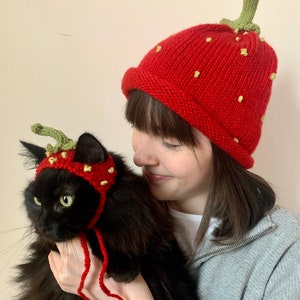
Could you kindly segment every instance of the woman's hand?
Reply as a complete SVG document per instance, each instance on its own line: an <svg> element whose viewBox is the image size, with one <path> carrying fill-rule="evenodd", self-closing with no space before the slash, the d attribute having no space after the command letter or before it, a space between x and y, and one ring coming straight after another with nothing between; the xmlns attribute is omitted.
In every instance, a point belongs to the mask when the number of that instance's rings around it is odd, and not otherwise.
<svg viewBox="0 0 300 300"><path fill-rule="evenodd" d="M57 247L60 252L51 251L48 257L49 261L50 267L56 280L63 291L74 294L78 294L78 289L84 269L84 261L85 259L79 236L67 241L68 242L57 243ZM114 294L117 294L125 300L137 299L154 300L146 283L141 275L138 275L131 283L124 283L116 282L111 278L105 278L104 283L107 288ZM101 289L99 285L99 276L102 266L102 264L100 260L92 254L90 247L88 248L91 261L90 269L84 283L84 286L82 292L91 300L111 300L113 298L106 295Z"/></svg>

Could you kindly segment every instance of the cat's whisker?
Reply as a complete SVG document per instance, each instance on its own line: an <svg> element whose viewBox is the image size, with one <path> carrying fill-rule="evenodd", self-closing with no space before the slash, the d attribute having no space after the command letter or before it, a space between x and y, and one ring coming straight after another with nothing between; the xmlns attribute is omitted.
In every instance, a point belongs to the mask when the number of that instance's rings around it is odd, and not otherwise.
<svg viewBox="0 0 300 300"><path fill-rule="evenodd" d="M33 232L32 230L25 230L22 235L22 236L13 241L13 242L6 247L1 249L0 250L0 255L3 255L7 253L12 250L19 248L24 248L23 246L24 244L28 244L30 240L30 236L34 233ZM8 230L4 232L3 231L0 233L8 233L17 230L26 229L30 229L30 226L26 227L16 229L16 228L9 231L10 230Z"/></svg>
<svg viewBox="0 0 300 300"><path fill-rule="evenodd" d="M11 244L4 248L0 250L0 256L4 255L10 252L11 251L15 252L16 248L20 247L21 245L20 241L23 242L23 239L19 239L15 241L11 243Z"/></svg>
<svg viewBox="0 0 300 300"><path fill-rule="evenodd" d="M16 227L17 228L5 229L0 231L0 235L3 234L7 234L21 230L27 229L31 227L29 224L28 226Z"/></svg>
<svg viewBox="0 0 300 300"><path fill-rule="evenodd" d="M8 245L0 250L0 254L1 258L2 256L6 257L6 259L1 261L5 261L1 266L1 273L4 272L8 272L12 275L15 271L16 273L16 268L19 261L21 261L22 257L24 256L25 252L24 252L27 248L30 242L30 235L32 234L30 230L25 230L27 231L22 234L22 236L16 239ZM7 280L11 282L11 279ZM9 275L10 279L11 275Z"/></svg>

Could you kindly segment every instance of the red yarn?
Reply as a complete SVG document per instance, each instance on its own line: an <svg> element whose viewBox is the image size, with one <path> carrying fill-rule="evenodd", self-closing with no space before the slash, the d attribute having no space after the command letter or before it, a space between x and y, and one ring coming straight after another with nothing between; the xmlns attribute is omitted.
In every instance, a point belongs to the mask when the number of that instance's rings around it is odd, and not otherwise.
<svg viewBox="0 0 300 300"><path fill-rule="evenodd" d="M109 261L108 256L102 236L100 232L97 228L93 228L94 231L97 237L103 258L102 266L101 271L99 277L99 285L101 289L106 295L119 300L123 300L123 298L116 294L112 293L111 292L106 286L104 282L106 272L108 264ZM90 299L86 297L82 291L84 284L86 278L90 269L90 265L91 261L88 248L88 243L86 237L82 232L80 235L81 245L83 249L84 255L85 257L84 270L81 276L81 280L77 291L79 296L83 298L84 300L88 300Z"/></svg>
<svg viewBox="0 0 300 300"><path fill-rule="evenodd" d="M82 290L84 286L84 283L90 269L90 265L91 261L90 259L87 241L85 235L82 233L80 233L79 236L81 241L81 245L83 249L85 260L84 264L85 268L84 271L81 276L81 280L78 289L78 295L84 299L85 300L90 300L83 294Z"/></svg>
<svg viewBox="0 0 300 300"><path fill-rule="evenodd" d="M123 300L123 298L118 295L111 293L109 289L105 286L104 282L104 278L106 273L107 268L109 259L108 256L102 236L100 232L97 228L93 228L97 236L97 237L100 247L103 257L102 267L99 279L99 284L103 292L107 295L116 299Z"/></svg>
<svg viewBox="0 0 300 300"><path fill-rule="evenodd" d="M128 69L124 75L122 82L122 90L127 98L132 90L141 90L160 101L205 135L214 143L234 158L245 168L250 168L253 164L252 154L256 147L260 138L263 117L270 97L272 82L277 71L277 57L270 45L259 37L255 31L235 31L227 25L211 24L204 24L188 28L169 37L157 44L146 54L137 67Z"/></svg>

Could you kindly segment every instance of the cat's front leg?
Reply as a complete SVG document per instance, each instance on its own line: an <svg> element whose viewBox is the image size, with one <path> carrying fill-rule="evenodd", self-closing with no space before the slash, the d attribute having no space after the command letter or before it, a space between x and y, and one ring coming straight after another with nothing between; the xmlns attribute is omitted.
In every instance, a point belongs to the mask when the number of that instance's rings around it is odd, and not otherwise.
<svg viewBox="0 0 300 300"><path fill-rule="evenodd" d="M140 272L140 259L138 256L131 253L121 253L117 250L110 246L109 242L105 241L105 245L106 251L108 255L108 264L106 272L107 276L112 277L115 281L120 282L131 282ZM87 231L86 235L92 250L93 254L98 257L103 262L103 256L100 249L99 243L96 236L94 231Z"/></svg>
<svg viewBox="0 0 300 300"><path fill-rule="evenodd" d="M107 275L113 278L115 281L120 282L130 282L136 278L136 277L140 272L140 262L138 257L133 256L129 254L123 254L117 253L113 251L109 251L108 253L109 257L109 261L107 269Z"/></svg>

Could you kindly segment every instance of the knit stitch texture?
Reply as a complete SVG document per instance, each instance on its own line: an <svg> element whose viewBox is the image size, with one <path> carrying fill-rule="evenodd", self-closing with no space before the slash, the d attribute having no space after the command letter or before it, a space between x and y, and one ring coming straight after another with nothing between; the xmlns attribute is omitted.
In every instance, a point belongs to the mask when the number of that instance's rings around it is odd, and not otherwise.
<svg viewBox="0 0 300 300"><path fill-rule="evenodd" d="M227 25L213 24L195 25L163 40L148 52L137 67L128 69L123 78L122 87L123 92L127 98L132 90L137 89L144 91L164 104L208 137L214 143L238 161L243 167L248 168L252 167L254 162L251 156L257 145L261 135L262 122L270 96L272 83L277 70L277 58L273 49L253 31L236 31Z"/></svg>

